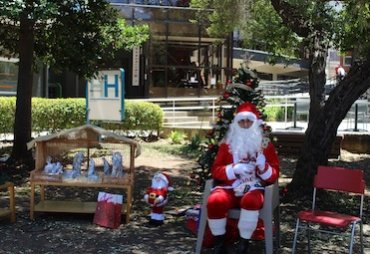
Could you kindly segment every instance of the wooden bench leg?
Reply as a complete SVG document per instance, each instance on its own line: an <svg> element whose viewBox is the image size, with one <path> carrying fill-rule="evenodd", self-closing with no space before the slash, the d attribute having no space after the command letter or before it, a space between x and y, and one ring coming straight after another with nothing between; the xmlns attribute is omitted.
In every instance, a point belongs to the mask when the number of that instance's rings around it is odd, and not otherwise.
<svg viewBox="0 0 370 254"><path fill-rule="evenodd" d="M31 185L30 200L30 219L33 220L34 220L34 211L35 199L34 201L35 195L35 186L32 182Z"/></svg>
<svg viewBox="0 0 370 254"><path fill-rule="evenodd" d="M11 214L10 218L11 222L15 222L16 218L15 203L15 196L14 185L15 184L11 183L8 188L9 194L9 205L11 212Z"/></svg>
<svg viewBox="0 0 370 254"><path fill-rule="evenodd" d="M132 194L132 189L130 188L128 188L127 191L126 212L126 223L129 223L130 219L131 210Z"/></svg>

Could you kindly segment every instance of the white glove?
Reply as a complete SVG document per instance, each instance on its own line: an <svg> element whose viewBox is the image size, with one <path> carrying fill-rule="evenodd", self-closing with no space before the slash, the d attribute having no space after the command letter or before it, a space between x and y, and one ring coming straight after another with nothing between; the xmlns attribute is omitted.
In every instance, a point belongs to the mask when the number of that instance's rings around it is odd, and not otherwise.
<svg viewBox="0 0 370 254"><path fill-rule="evenodd" d="M233 166L234 174L239 175L244 175L249 173L255 170L255 166L253 164L247 163L238 163Z"/></svg>
<svg viewBox="0 0 370 254"><path fill-rule="evenodd" d="M158 204L164 201L164 197L160 195L155 199L154 204Z"/></svg>
<svg viewBox="0 0 370 254"><path fill-rule="evenodd" d="M265 154L259 153L256 159L256 165L258 168L258 169L262 171L263 170L264 170L266 162L266 157L263 155Z"/></svg>

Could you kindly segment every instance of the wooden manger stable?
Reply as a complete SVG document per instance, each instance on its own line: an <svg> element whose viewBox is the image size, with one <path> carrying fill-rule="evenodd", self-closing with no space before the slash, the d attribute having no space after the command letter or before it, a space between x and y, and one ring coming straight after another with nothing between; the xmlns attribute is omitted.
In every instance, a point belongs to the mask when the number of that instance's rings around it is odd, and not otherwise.
<svg viewBox="0 0 370 254"><path fill-rule="evenodd" d="M31 191L30 198L30 218L34 219L34 212L52 212L75 213L95 213L96 205L96 200L92 201L64 200L46 199L46 188L51 186L83 188L89 188L96 189L96 199L99 190L116 189L124 195L124 200L121 213L126 215L126 223L129 222L132 207L134 180L135 159L140 153L140 147L138 143L133 140L113 133L92 125L84 125L79 127L62 131L63 132L37 138L28 143L29 149L35 146L35 169L31 171L30 178ZM100 166L100 170L96 166L96 173L99 178L93 181L84 176L74 179L65 178L62 174L45 174L44 169L48 156L56 158L64 153L78 150L85 149L87 166L82 168L82 175L86 174L90 157L92 158L91 152L95 149L101 149L104 147L113 148L117 150L127 151L124 161L124 175L119 177L115 177L104 174ZM36 203L36 189L39 190L39 202ZM65 161L61 161L65 170L66 168Z"/></svg>

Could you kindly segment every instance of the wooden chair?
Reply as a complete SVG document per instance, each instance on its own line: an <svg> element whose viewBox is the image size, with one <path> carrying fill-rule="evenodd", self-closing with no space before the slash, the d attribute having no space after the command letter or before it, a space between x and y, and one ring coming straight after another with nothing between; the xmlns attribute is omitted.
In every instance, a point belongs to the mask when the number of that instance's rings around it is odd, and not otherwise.
<svg viewBox="0 0 370 254"><path fill-rule="evenodd" d="M263 208L259 211L259 217L264 221L264 225L265 231L264 230L265 240L265 254L273 254L273 228L275 225L275 237L277 248L279 248L280 244L280 215L279 188L277 180L274 184L265 187L265 196ZM197 238L195 254L201 254L202 244L205 232L207 220L207 200L213 185L213 179L206 181L205 187L203 195L202 204L199 222ZM240 209L230 209L227 217L234 219L238 219L240 215Z"/></svg>
<svg viewBox="0 0 370 254"><path fill-rule="evenodd" d="M5 190L8 192L9 198L9 206L4 208L0 207L0 217L9 216L10 216L10 218L11 222L15 222L16 218L15 207L15 201L14 184L10 182L6 182L5 184L0 185L0 190Z"/></svg>
<svg viewBox="0 0 370 254"><path fill-rule="evenodd" d="M306 230L308 239L308 252L310 253L311 249L310 244L310 235L311 231L321 232L339 235L340 234L348 234L344 229L351 229L349 248L349 253L352 254L356 224L360 226L360 235L361 253L363 253L363 229L362 214L365 188L365 184L362 170L354 169L348 169L336 167L320 166L314 179L314 185L312 205L312 209L298 212L293 244L292 253L295 254L298 233L301 228ZM344 214L333 211L326 211L317 209L316 195L317 189L321 189L331 191L343 192L349 194L354 194L360 197L361 195L358 215L352 215ZM324 226L326 228L318 227L311 227L314 225ZM340 229L343 231L337 231L334 229Z"/></svg>

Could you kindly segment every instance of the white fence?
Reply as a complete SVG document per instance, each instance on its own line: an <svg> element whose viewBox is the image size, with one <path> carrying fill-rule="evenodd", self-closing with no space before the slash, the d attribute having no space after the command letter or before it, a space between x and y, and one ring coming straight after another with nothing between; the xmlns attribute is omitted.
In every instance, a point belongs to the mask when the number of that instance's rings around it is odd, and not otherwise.
<svg viewBox="0 0 370 254"><path fill-rule="evenodd" d="M133 101L147 101L155 103L161 106L162 109L166 112L172 112L174 113L180 111L207 111L211 113L212 120L216 119L216 109L218 109L219 105L217 102L219 97L175 97L171 98L162 98L140 99L130 100ZM265 96L266 103L266 107L277 107L284 108L284 117L285 123L288 119L288 107L294 107L297 98L304 98L309 99L308 95L303 94L304 95L294 95L272 96Z"/></svg>
<svg viewBox="0 0 370 254"><path fill-rule="evenodd" d="M175 116L177 112L203 112L207 113L211 122L213 122L217 118L216 113L219 106L218 101L220 97L183 97L181 98L175 97L173 98L163 98L141 99L137 99L137 101L143 101L143 100L155 103L161 106L161 107L166 113L166 117L171 117L171 111L173 116ZM308 94L296 94L294 95L270 96L265 96L266 104L266 108L271 107L278 107L284 109L284 120L280 122L284 127L288 126L293 121L293 127L296 127L297 116L302 115L308 115L309 109L309 98ZM367 100L358 100L352 107L345 120L344 126L338 127L343 130L347 130L358 131L358 122L362 122L364 131L367 129L368 113L368 104ZM288 116L288 112L292 112L292 115ZM288 110L290 107L292 110ZM172 124L176 126L176 123Z"/></svg>

